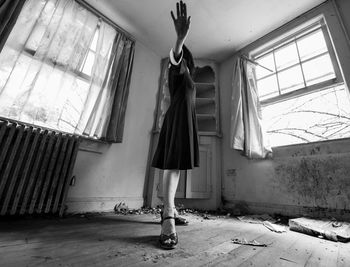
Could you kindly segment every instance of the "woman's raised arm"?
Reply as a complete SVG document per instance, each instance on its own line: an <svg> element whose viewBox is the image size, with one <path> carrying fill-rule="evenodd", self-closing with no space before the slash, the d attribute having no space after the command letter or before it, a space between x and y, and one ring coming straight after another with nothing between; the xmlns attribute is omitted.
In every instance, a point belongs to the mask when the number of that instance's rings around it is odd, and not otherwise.
<svg viewBox="0 0 350 267"><path fill-rule="evenodd" d="M175 29L176 31L177 37L174 49L174 54L175 58L179 58L180 54L181 54L183 45L188 34L191 18L191 16L187 17L187 9L186 4L181 1L176 3L176 9L177 17L176 19L172 10L171 12L171 16L174 22Z"/></svg>

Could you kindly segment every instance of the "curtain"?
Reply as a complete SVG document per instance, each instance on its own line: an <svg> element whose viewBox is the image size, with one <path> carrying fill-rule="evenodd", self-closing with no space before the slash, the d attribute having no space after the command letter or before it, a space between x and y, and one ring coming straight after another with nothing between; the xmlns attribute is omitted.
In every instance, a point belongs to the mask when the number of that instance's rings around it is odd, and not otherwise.
<svg viewBox="0 0 350 267"><path fill-rule="evenodd" d="M251 158L265 158L271 155L271 149L267 143L264 131L263 131L260 105L257 92L256 82L254 74L254 69L252 65L247 63L244 58L238 57L235 62L232 85L231 114L231 147L238 150L241 150L246 157Z"/></svg>
<svg viewBox="0 0 350 267"><path fill-rule="evenodd" d="M25 2L24 0L0 0L0 53L18 17Z"/></svg>
<svg viewBox="0 0 350 267"><path fill-rule="evenodd" d="M114 142L121 142L123 126L133 59L134 47L134 42L73 0L28 0L25 5L0 55L0 116L66 132L82 135ZM116 108L115 103L120 104Z"/></svg>
<svg viewBox="0 0 350 267"><path fill-rule="evenodd" d="M107 118L109 118L109 126L104 134L106 135L106 139L112 142L122 142L123 137L123 133L125 118L125 114L127 103L132 67L133 67L134 49L135 51L134 43L129 41L125 41L124 49L120 60L117 68L116 74L113 80L113 87L118 88L114 92L114 99L112 103L112 109ZM116 53L115 59L116 61L118 56Z"/></svg>

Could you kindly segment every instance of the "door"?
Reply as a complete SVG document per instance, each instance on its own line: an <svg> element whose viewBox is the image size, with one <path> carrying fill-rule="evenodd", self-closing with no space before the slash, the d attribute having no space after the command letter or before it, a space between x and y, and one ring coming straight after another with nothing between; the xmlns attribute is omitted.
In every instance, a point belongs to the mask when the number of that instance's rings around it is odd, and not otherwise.
<svg viewBox="0 0 350 267"><path fill-rule="evenodd" d="M186 182L186 198L192 198L203 199L210 198L211 194L211 174L212 168L211 149L211 145L209 144L207 145L200 145L199 148L200 163L200 167L192 169L187 171Z"/></svg>

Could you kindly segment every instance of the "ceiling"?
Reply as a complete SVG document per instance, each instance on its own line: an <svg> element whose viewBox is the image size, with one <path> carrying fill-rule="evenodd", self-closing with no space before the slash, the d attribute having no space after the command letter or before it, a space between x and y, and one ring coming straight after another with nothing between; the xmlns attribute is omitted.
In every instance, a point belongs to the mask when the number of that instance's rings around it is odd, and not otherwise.
<svg viewBox="0 0 350 267"><path fill-rule="evenodd" d="M186 43L196 58L207 58L222 61L240 49L310 9L325 1L323 0L186 0L188 14L192 16L190 31ZM176 0L86 0L93 6L111 19L145 45L151 48L159 55L163 57L167 56L169 50L175 42L176 36L172 20L170 14L170 10L175 10Z"/></svg>

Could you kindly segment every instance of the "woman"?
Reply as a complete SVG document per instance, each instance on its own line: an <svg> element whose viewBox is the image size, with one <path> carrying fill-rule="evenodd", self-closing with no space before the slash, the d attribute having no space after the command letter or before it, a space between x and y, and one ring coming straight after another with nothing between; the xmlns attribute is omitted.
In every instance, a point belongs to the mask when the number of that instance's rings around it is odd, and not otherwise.
<svg viewBox="0 0 350 267"><path fill-rule="evenodd" d="M177 36L175 47L170 52L170 56L168 80L169 90L171 98L171 103L165 115L159 138L158 145L152 162L152 166L164 170L163 182L164 186L164 197L163 195L164 208L162 216L162 228L159 241L162 248L169 249L175 248L178 242L178 237L175 228L175 217L177 214L174 201L177 186L179 180L180 170L185 170L194 168L199 166L199 157L197 127L195 109L195 89L192 77L195 69L193 59L191 54L184 44L189 31L190 21L190 17L187 17L187 10L186 5L181 1L176 4L177 18L171 13Z"/></svg>

